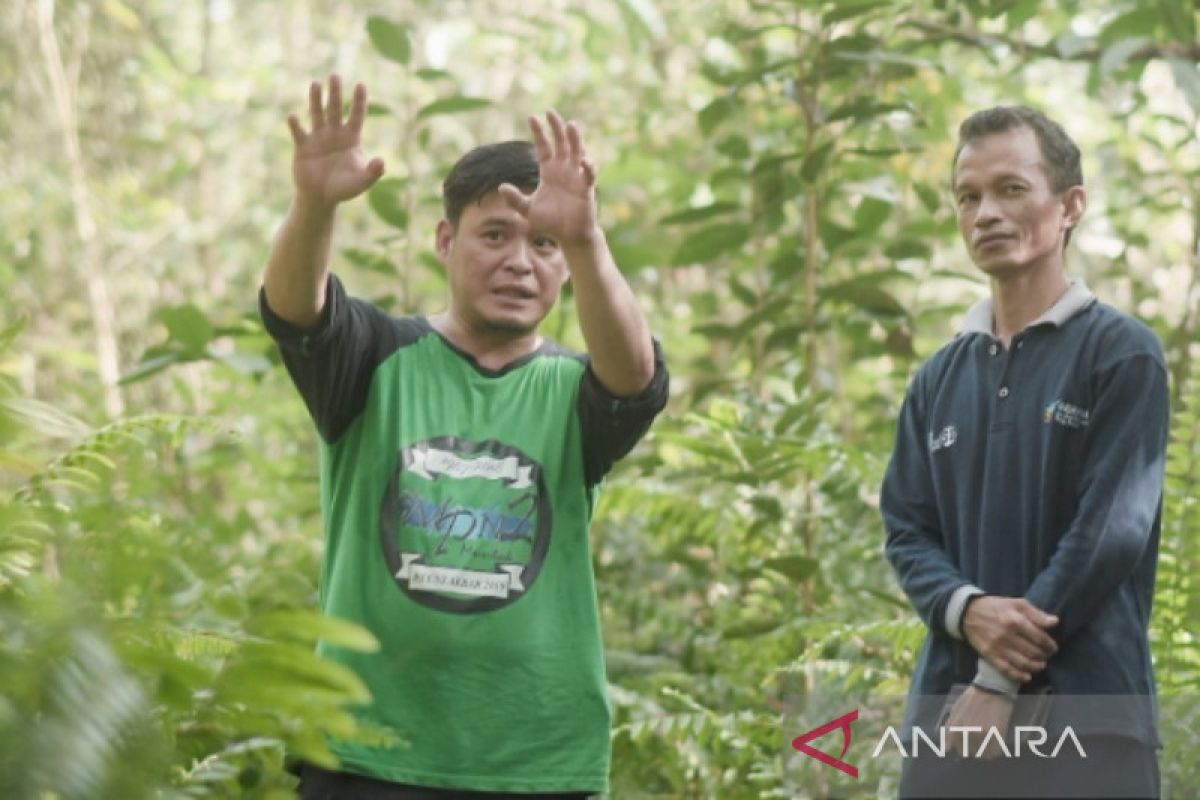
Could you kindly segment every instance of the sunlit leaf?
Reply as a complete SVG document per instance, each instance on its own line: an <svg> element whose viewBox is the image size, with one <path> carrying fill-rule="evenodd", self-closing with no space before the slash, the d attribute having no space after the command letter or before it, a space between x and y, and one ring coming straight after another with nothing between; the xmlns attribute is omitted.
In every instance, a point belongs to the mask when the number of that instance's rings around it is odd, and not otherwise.
<svg viewBox="0 0 1200 800"><path fill-rule="evenodd" d="M366 27L369 39L377 51L386 58L397 63L404 65L408 64L411 56L411 45L406 27L381 16L372 16L367 19Z"/></svg>
<svg viewBox="0 0 1200 800"><path fill-rule="evenodd" d="M436 100L422 107L417 115L418 120L438 115L468 112L491 106L493 101L483 98L458 95Z"/></svg>

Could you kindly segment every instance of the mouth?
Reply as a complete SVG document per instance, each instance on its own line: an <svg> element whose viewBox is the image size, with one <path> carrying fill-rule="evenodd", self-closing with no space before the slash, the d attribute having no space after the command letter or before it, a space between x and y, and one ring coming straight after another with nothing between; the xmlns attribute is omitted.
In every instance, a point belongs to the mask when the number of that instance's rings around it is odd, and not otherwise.
<svg viewBox="0 0 1200 800"><path fill-rule="evenodd" d="M537 295L533 290L522 286L505 286L492 289L492 293L498 296L509 299L518 300L527 300L534 299Z"/></svg>
<svg viewBox="0 0 1200 800"><path fill-rule="evenodd" d="M980 249L1010 241L1013 237L1008 234L991 234L977 239L974 245L976 249Z"/></svg>

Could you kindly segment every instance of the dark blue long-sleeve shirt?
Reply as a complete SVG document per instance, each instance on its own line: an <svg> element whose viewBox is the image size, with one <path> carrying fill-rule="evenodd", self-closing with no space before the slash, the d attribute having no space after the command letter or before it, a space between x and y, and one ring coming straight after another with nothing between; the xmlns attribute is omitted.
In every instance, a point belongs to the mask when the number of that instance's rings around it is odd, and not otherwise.
<svg viewBox="0 0 1200 800"><path fill-rule="evenodd" d="M946 609L957 589L972 585L990 594L1025 598L1061 621L1050 631L1060 646L1040 679L1060 694L1152 696L1154 689L1148 635L1160 530L1163 474L1168 425L1168 382L1161 345L1148 327L1096 300L1078 284L1050 312L1015 336L1006 350L991 333L991 305L987 300L968 315L967 330L936 353L915 375L901 411L895 449L884 480L881 505L887 532L886 551L902 586L929 629L913 681L912 695L945 694L953 683L970 681L976 672L977 653L947 625ZM1147 711L1092 721L1091 731L1132 734L1148 742L1157 741L1151 703Z"/></svg>

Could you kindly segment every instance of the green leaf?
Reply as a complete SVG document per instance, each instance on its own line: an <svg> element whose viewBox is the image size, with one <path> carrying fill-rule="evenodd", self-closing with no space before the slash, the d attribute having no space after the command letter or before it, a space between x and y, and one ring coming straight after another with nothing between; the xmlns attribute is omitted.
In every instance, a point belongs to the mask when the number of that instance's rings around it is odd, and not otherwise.
<svg viewBox="0 0 1200 800"><path fill-rule="evenodd" d="M0 399L0 410L12 417L20 420L40 435L54 438L75 439L88 435L92 430L85 423L47 403L32 398L13 397Z"/></svg>
<svg viewBox="0 0 1200 800"><path fill-rule="evenodd" d="M717 216L726 214L740 209L740 204L724 201L719 201L708 205L690 208L668 215L660 220L658 224L667 226L702 221Z"/></svg>
<svg viewBox="0 0 1200 800"><path fill-rule="evenodd" d="M801 168L801 178L808 183L814 182L820 174L833 151L834 147L834 142L827 142L811 152L805 158Z"/></svg>
<svg viewBox="0 0 1200 800"><path fill-rule="evenodd" d="M819 294L824 298L849 303L875 316L891 318L907 316L907 310L896 298L880 286L876 277L866 276L853 279L822 289Z"/></svg>
<svg viewBox="0 0 1200 800"><path fill-rule="evenodd" d="M488 107L493 104L490 99L459 95L455 95L431 102L419 110L416 119L424 119L432 116L466 112Z"/></svg>
<svg viewBox="0 0 1200 800"><path fill-rule="evenodd" d="M378 640L369 631L354 623L306 610L293 610L267 613L249 620L246 627L248 632L258 635L282 639L289 639L313 644L319 640L327 644L361 652L376 652L379 648Z"/></svg>
<svg viewBox="0 0 1200 800"><path fill-rule="evenodd" d="M1194 62L1175 57L1168 57L1167 60L1177 85L1196 114L1200 114L1200 72Z"/></svg>
<svg viewBox="0 0 1200 800"><path fill-rule="evenodd" d="M926 183L918 182L913 186L921 202L930 213L936 212L941 204L941 194L938 190Z"/></svg>
<svg viewBox="0 0 1200 800"><path fill-rule="evenodd" d="M878 231L891 213L893 204L877 197L866 196L860 202L854 213L854 226L860 235L869 235Z"/></svg>
<svg viewBox="0 0 1200 800"><path fill-rule="evenodd" d="M1098 65L1099 74L1102 79L1108 77L1112 72L1120 67L1150 41L1144 37L1131 38L1119 40L1104 50L1099 60Z"/></svg>
<svg viewBox="0 0 1200 800"><path fill-rule="evenodd" d="M833 7L822 15L822 25L826 27L839 22L882 8L895 6L893 0L840 0Z"/></svg>
<svg viewBox="0 0 1200 800"><path fill-rule="evenodd" d="M884 254L891 260L915 259L929 260L932 255L932 246L927 242L919 239L905 238L890 242L884 249Z"/></svg>
<svg viewBox="0 0 1200 800"><path fill-rule="evenodd" d="M803 581L816 573L820 565L818 560L804 555L795 554L768 559L762 564L766 568L778 572L795 581Z"/></svg>
<svg viewBox="0 0 1200 800"><path fill-rule="evenodd" d="M411 45L407 28L388 19L380 16L372 16L367 19L366 27L369 39L377 51L386 58L402 65L407 65L411 56Z"/></svg>
<svg viewBox="0 0 1200 800"><path fill-rule="evenodd" d="M370 189L367 196L369 206L382 220L393 227L404 230L408 228L409 216L404 201L403 191L406 184L404 180L399 178L385 178L375 183Z"/></svg>
<svg viewBox="0 0 1200 800"><path fill-rule="evenodd" d="M0 352L6 350L25 328L28 322L28 317L21 315L18 319L0 331Z"/></svg>
<svg viewBox="0 0 1200 800"><path fill-rule="evenodd" d="M689 235L678 249L672 261L676 265L684 265L696 263L706 263L725 253L738 248L748 240L750 231L749 225L741 222L715 224Z"/></svg>
<svg viewBox="0 0 1200 800"><path fill-rule="evenodd" d="M722 122L730 116L739 108L740 104L730 96L722 96L713 100L698 112L698 122L702 133L707 137Z"/></svg>
<svg viewBox="0 0 1200 800"><path fill-rule="evenodd" d="M203 312L193 304L189 303L181 305L159 309L154 316L167 327L169 339L181 345L186 355L194 357L203 356L206 347L214 335L214 328Z"/></svg>
<svg viewBox="0 0 1200 800"><path fill-rule="evenodd" d="M134 383L149 377L161 371L174 364L190 360L181 353L174 350L164 352L156 349L154 355L147 354L134 368L120 377L117 385L126 385Z"/></svg>

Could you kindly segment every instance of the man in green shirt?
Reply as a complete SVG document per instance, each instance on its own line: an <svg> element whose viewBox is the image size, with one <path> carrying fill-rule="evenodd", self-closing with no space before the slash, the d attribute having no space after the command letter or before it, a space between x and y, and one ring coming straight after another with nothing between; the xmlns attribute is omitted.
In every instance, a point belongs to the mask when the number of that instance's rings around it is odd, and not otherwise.
<svg viewBox="0 0 1200 800"><path fill-rule="evenodd" d="M447 271L451 302L443 314L397 318L349 295L328 269L336 207L366 191L384 172L383 161L365 157L360 143L367 93L359 84L344 119L340 80L332 76L325 97L319 82L310 86L310 128L289 116L294 143L292 204L270 251L260 299L263 318L320 433L322 506L327 533L319 599L324 612L366 625L382 643L379 653L351 653L331 646L322 652L355 669L375 698L360 714L374 725L395 729L409 744L394 747L332 742L342 773L302 766L303 798L581 797L607 789L610 719L587 529L599 484L613 463L631 449L667 400L667 376L662 355L597 223L595 173L578 128L552 112L529 120L534 142L503 142L478 148L461 158L443 184L445 215L436 230L436 251ZM573 280L587 355L574 354L541 336L537 330L567 279Z"/></svg>

